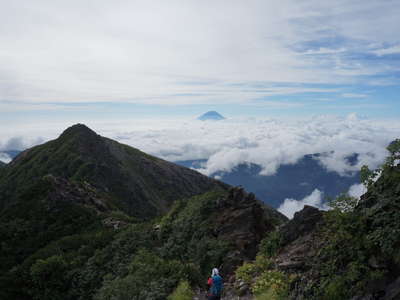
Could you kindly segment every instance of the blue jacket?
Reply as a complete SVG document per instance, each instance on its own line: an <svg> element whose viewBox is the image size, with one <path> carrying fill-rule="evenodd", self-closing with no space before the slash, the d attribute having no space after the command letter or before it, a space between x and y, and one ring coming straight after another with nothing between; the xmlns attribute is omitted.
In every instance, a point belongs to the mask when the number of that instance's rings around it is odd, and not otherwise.
<svg viewBox="0 0 400 300"><path fill-rule="evenodd" d="M212 277L212 282L211 291L210 289L211 294L217 296L221 295L221 294L223 287L223 281L221 276L217 275Z"/></svg>

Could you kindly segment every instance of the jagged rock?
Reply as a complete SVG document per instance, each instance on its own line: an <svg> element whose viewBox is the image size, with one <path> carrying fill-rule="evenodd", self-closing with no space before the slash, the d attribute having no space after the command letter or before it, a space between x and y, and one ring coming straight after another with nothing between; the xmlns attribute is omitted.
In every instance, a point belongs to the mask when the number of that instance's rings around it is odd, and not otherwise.
<svg viewBox="0 0 400 300"><path fill-rule="evenodd" d="M323 216L323 212L316 208L311 206L305 205L301 211L295 213L294 218L284 225L282 227L280 230L281 238L282 245L286 245L291 242L304 235L314 230L315 226L321 221Z"/></svg>
<svg viewBox="0 0 400 300"><path fill-rule="evenodd" d="M257 252L259 243L265 236L269 232L275 228L274 224L275 220L265 218L264 212L264 208L259 201L255 198L254 194L247 194L242 187L230 188L227 198L220 200L220 204L224 206L217 218L214 233L219 239L230 241L235 244L237 251L230 254L228 257L229 264L225 264L224 269L224 274L231 274L237 265L241 264L245 260L250 260L254 259Z"/></svg>
<svg viewBox="0 0 400 300"><path fill-rule="evenodd" d="M281 236L282 248L279 253L275 258L275 264L278 270L279 270L298 275L298 283L304 286L309 280L315 276L312 271L312 262L322 242L319 236L319 226L323 224L323 212L314 207L306 206L303 209L295 214L293 219L279 228ZM308 299L303 297L304 291L301 289L293 288L292 291L291 299Z"/></svg>
<svg viewBox="0 0 400 300"><path fill-rule="evenodd" d="M310 233L303 236L301 236L292 243L289 244L281 250L275 261L277 267L281 270L292 272L306 271L309 267L308 265L309 257L314 255L315 251L314 244L313 242L315 239L312 233Z"/></svg>

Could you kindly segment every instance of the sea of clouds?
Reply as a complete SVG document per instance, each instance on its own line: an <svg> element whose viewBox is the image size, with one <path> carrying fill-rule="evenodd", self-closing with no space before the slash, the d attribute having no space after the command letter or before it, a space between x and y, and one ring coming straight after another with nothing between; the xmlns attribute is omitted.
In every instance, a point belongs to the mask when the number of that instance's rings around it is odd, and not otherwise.
<svg viewBox="0 0 400 300"><path fill-rule="evenodd" d="M200 121L193 119L147 119L122 122L91 122L87 125L100 134L164 159L174 161L208 159L200 171L208 176L218 171L229 172L235 167L244 163L253 163L262 166L261 175L273 175L281 164L294 164L306 154L320 153L318 160L327 170L336 172L344 176L360 169L362 165L368 165L372 168L379 166L388 154L386 148L389 143L400 136L400 121L377 121L357 117L354 113L345 117L329 116L316 116L304 119L254 118L231 118L220 121ZM59 123L55 125L49 124L28 129L22 124L6 134L0 135L0 150L21 150L57 137L64 129L73 124ZM350 164L347 158L358 152L358 160L356 164Z"/></svg>
<svg viewBox="0 0 400 300"><path fill-rule="evenodd" d="M400 122L381 122L358 118L354 113L345 117L323 116L316 116L308 119L288 120L269 118L255 118L229 119L221 121L200 121L194 120L171 124L165 128L151 129L142 128L111 133L112 137L122 142L138 148L144 151L171 161L204 159L208 160L200 171L208 176L218 171L229 172L239 164L248 163L259 164L262 168L260 175L273 175L281 164L294 164L306 154L320 153L319 162L329 171L336 172L343 176L359 170L362 165L368 165L372 168L378 167L387 155L386 146L393 140L399 136ZM356 164L349 164L348 157L358 152L358 160Z"/></svg>

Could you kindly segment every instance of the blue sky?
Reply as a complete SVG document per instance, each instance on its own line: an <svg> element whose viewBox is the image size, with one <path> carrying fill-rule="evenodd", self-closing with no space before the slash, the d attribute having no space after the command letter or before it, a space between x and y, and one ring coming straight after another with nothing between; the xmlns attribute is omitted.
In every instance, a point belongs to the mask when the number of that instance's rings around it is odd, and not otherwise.
<svg viewBox="0 0 400 300"><path fill-rule="evenodd" d="M208 110L216 110L227 116L307 116L323 114L346 115L350 113L377 119L397 119L400 114L400 34L400 1L299 1L289 0L277 1L150 1L60 1L34 1L10 1L3 3L0 17L0 117L3 121L26 122L27 126L39 119L57 120L120 119L146 117L196 116Z"/></svg>

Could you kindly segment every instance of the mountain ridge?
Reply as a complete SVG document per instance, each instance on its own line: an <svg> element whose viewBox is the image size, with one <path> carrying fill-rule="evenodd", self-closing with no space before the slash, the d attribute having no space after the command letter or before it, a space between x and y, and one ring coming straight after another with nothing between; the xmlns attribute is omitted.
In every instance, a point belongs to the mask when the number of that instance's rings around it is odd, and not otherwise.
<svg viewBox="0 0 400 300"><path fill-rule="evenodd" d="M138 217L142 215L153 216L165 212L176 198L188 197L211 189L218 186L227 187L227 185L205 176L197 172L171 163L144 153L137 149L100 136L84 125L77 124L68 128L56 139L35 147L25 150L6 166L0 177L0 208L4 206L4 202L12 200L16 187L22 188L36 179L49 174L62 177L71 180L88 181L100 191L112 194L114 203L122 210Z"/></svg>

